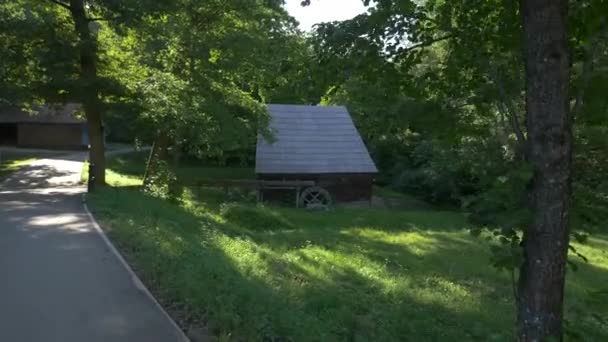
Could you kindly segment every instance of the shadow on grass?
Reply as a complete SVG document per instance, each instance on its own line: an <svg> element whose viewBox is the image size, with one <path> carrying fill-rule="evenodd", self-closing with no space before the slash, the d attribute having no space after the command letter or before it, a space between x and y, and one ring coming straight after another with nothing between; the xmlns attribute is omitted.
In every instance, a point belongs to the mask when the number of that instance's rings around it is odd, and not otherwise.
<svg viewBox="0 0 608 342"><path fill-rule="evenodd" d="M372 340L376 341L407 340L425 341L450 340L510 340L513 311L509 279L489 267L485 246L463 233L464 221L454 214L409 213L387 218L387 211L346 210L333 213L315 213L278 209L277 213L298 228L253 231L226 220L215 213L203 215L129 190L107 189L91 196L94 211L143 278L166 303L175 303L187 311L184 320L191 322L206 321L216 335L232 333L233 337L254 340ZM218 207L213 199L203 206ZM456 222L445 222L449 217Z"/></svg>

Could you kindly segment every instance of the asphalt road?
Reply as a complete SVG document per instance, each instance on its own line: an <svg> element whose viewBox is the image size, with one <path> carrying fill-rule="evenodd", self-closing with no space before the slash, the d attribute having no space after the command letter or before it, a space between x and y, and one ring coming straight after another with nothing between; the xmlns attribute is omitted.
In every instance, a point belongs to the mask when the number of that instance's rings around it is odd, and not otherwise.
<svg viewBox="0 0 608 342"><path fill-rule="evenodd" d="M67 158L43 159L16 173L0 184L0 341L28 342L32 341L59 342L84 341L99 342L125 341L134 342L183 341L181 333L148 296L137 286L131 275L110 250L92 224L82 206L81 196L85 189L77 183L85 154L76 154Z"/></svg>

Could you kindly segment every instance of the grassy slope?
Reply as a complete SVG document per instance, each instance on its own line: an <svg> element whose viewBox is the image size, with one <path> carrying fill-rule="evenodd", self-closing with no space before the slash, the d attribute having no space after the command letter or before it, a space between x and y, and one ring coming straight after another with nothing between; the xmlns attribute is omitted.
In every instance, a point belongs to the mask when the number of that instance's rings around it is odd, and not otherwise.
<svg viewBox="0 0 608 342"><path fill-rule="evenodd" d="M464 216L454 212L422 211L401 212L366 209L339 209L331 212L313 213L287 208L263 208L248 204L227 207L220 204L227 199L223 193L208 189L186 194L180 206L146 196L137 191L110 188L91 195L90 201L97 216L146 281L164 300L179 303L188 309L190 317L207 320L214 333L254 340L276 337L288 337L294 340L359 340L380 341L403 340L429 341L448 340L510 340L513 311L510 277L491 268L488 262L488 247L483 241L469 236ZM592 311L607 315L606 301L587 302L592 292L606 289L608 282L608 241L596 236L585 246L577 246L590 260L589 264L579 263L579 272L569 274L567 303L569 318L574 329L584 332L588 340L607 340L608 331L588 314ZM121 177L114 173L109 182L118 182Z"/></svg>

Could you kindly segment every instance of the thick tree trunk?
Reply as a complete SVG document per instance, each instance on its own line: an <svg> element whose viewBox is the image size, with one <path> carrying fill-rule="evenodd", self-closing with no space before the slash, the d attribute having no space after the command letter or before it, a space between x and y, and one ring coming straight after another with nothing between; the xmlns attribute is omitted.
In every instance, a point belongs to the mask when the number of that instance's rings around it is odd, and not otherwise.
<svg viewBox="0 0 608 342"><path fill-rule="evenodd" d="M568 94L570 67L569 52L567 44L567 0L521 0L524 34L526 78L526 102L528 141L527 156L535 171L530 190L530 203L533 214L532 221L525 231L523 240L524 260L520 270L518 298L518 338L522 341L543 341L551 339L561 340L563 336L562 328L565 273L569 236L568 228L571 185L571 175L572 125L569 111Z"/></svg>
<svg viewBox="0 0 608 342"><path fill-rule="evenodd" d="M79 39L79 51L81 68L80 73L80 81L81 89L80 98L82 102L88 124L88 128L91 147L89 153L89 159L95 166L94 171L95 185L105 185L105 156L104 135L102 121L101 101L99 99L99 92L97 78L97 39L91 32L85 9L83 0L70 0L70 12L75 24L75 29Z"/></svg>

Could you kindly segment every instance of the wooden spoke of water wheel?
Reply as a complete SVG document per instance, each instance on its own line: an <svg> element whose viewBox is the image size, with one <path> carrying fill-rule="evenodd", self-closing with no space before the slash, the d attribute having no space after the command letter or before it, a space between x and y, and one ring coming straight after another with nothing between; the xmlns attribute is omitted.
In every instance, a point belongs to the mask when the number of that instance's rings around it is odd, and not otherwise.
<svg viewBox="0 0 608 342"><path fill-rule="evenodd" d="M302 193L300 197L300 204L302 204L304 208L320 208L327 209L331 205L332 201L331 196L328 191L321 187L317 186L313 186L305 189Z"/></svg>

